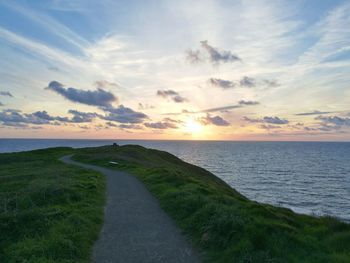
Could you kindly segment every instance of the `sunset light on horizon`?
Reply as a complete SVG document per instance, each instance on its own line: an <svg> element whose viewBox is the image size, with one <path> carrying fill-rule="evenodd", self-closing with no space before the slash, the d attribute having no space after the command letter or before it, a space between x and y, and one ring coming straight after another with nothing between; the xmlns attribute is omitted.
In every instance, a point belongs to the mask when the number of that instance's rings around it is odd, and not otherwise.
<svg viewBox="0 0 350 263"><path fill-rule="evenodd" d="M350 1L210 1L89 1L73 0L29 1L0 1L0 138L60 138L190 140L314 141L350 141Z"/></svg>

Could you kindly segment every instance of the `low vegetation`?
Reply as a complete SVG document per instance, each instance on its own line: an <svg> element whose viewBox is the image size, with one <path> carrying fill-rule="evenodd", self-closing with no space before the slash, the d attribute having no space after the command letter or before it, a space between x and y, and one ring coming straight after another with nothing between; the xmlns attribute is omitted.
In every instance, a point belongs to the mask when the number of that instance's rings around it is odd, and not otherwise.
<svg viewBox="0 0 350 263"><path fill-rule="evenodd" d="M74 150L70 148L56 148L18 153L0 154L0 262L8 263L17 262L89 262L91 258L92 246L98 235L102 222L103 208L105 201L105 178L98 173L62 163L58 160L61 156L75 153L74 158L79 161L127 171L137 176L158 199L162 208L173 218L188 238L201 253L205 262L327 262L350 262L350 225L329 217L318 218L294 213L291 210L258 203L247 199L211 173L203 169L187 163L168 153L131 145L118 147L111 146ZM110 164L110 160L119 164Z"/></svg>
<svg viewBox="0 0 350 263"><path fill-rule="evenodd" d="M122 146L120 147L110 147L88 148L79 150L74 158L79 161L108 167L112 169L123 169L139 177L147 187L159 200L162 208L172 217L187 236L202 253L204 261L209 262L305 262L311 263L350 262L350 225L329 217L318 218L310 216L297 214L288 209L276 207L251 201L243 196L206 170L184 162L169 153L148 149L138 146ZM119 164L109 164L110 160Z"/></svg>
<svg viewBox="0 0 350 263"><path fill-rule="evenodd" d="M71 148L54 148L50 149L18 153L0 154L0 263L25 262L41 263L52 262L90 262L92 246L98 235L103 219L103 208L105 200L105 180L103 176L97 173L61 163L58 159L59 157L73 152Z"/></svg>

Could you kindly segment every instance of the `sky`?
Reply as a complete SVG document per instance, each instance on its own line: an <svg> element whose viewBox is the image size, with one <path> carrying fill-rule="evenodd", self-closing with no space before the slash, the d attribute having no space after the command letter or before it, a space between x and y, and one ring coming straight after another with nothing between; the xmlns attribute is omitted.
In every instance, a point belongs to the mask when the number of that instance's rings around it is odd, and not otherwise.
<svg viewBox="0 0 350 263"><path fill-rule="evenodd" d="M0 138L70 138L125 139L225 140L350 141L350 1L326 0L313 1L253 0L228 1L212 0L145 1L127 0L39 0L35 1L13 0L0 0Z"/></svg>

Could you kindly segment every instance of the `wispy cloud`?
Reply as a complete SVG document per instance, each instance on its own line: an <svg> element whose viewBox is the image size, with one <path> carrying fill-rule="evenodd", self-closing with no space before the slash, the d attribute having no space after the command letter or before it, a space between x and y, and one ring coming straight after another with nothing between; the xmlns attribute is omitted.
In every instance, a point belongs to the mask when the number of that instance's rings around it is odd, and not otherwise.
<svg viewBox="0 0 350 263"><path fill-rule="evenodd" d="M11 43L17 47L22 48L25 52L37 54L43 57L47 60L61 63L70 68L87 68L83 61L80 59L78 59L71 55L59 49L54 48L44 44L19 35L12 32L0 26L0 38L1 38Z"/></svg>
<svg viewBox="0 0 350 263"><path fill-rule="evenodd" d="M53 17L33 9L25 7L26 6L15 3L15 1L7 1L0 3L15 11L21 15L26 17L35 23L46 29L49 34L53 34L58 36L69 43L77 47L82 50L90 44L90 43L78 34L74 32L68 27L54 19Z"/></svg>
<svg viewBox="0 0 350 263"><path fill-rule="evenodd" d="M294 115L299 116L304 116L317 115L330 114L335 112L329 111L324 111L314 110L316 111L307 112L297 113Z"/></svg>
<svg viewBox="0 0 350 263"><path fill-rule="evenodd" d="M179 93L173 90L158 90L157 93L158 96L165 98L169 98L173 100L174 102L178 103L182 103L187 101L187 99L181 96L180 95Z"/></svg>
<svg viewBox="0 0 350 263"><path fill-rule="evenodd" d="M234 105L230 105L219 107L211 108L195 111L183 110L182 112L174 113L166 113L162 115L173 115L192 114L207 113L218 112L222 112L229 111L229 110L241 108L245 106L252 106L257 105L260 103L256 101L248 101L242 100L238 102L239 103Z"/></svg>

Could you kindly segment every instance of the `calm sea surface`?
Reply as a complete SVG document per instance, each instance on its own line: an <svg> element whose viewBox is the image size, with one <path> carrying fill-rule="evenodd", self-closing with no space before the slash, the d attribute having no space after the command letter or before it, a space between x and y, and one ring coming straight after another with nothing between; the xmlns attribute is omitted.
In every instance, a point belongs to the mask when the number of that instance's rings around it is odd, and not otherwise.
<svg viewBox="0 0 350 263"><path fill-rule="evenodd" d="M350 143L304 142L207 142L185 141L118 141L119 144L137 144L147 147L164 150L172 153L186 161L200 166L212 172L230 185L249 198L257 201L290 208L297 212L302 213L321 215L331 215L350 222ZM48 140L26 139L0 139L0 152L10 152L60 146L80 147L97 146L109 144L116 141L108 140Z"/></svg>

